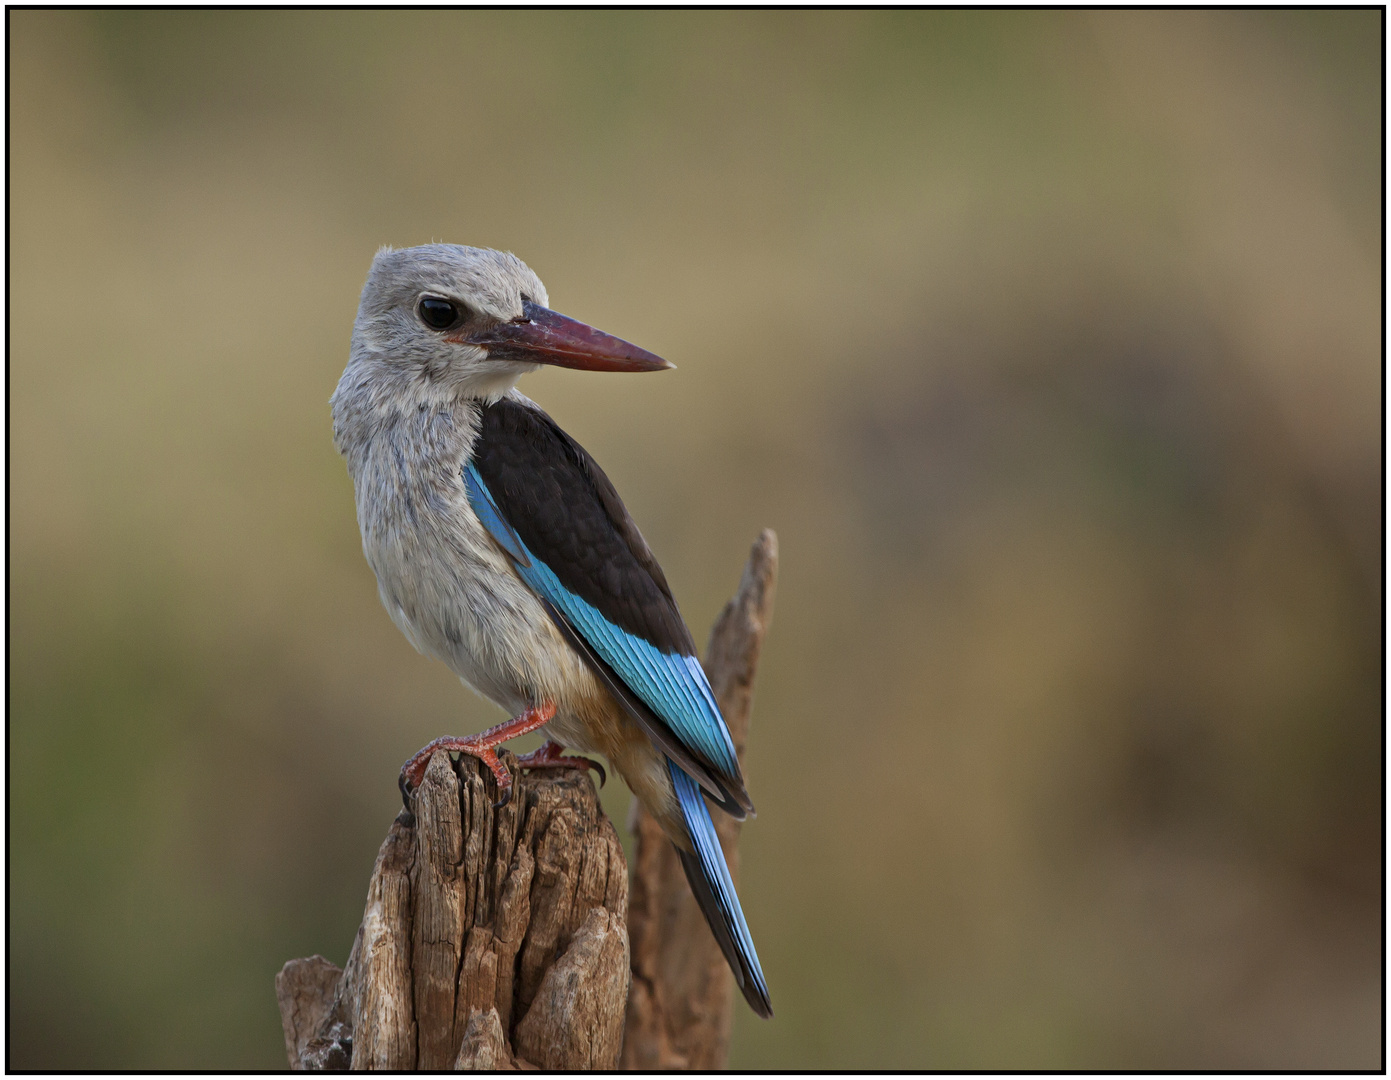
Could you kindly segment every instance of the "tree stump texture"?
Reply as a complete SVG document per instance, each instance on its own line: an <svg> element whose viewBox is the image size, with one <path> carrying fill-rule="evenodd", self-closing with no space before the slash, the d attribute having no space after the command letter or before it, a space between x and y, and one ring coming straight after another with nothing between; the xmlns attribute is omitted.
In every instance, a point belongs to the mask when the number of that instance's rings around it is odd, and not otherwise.
<svg viewBox="0 0 1391 1080"><path fill-rule="evenodd" d="M495 811L498 791L490 771L465 754L456 763L443 751L433 756L415 799L415 813L398 814L377 854L362 922L343 970L319 956L288 962L275 980L290 1065L295 1070L398 1069L469 1070L722 1068L727 1058L734 980L700 912L669 843L647 813L635 805L636 862L631 913L627 867L615 830L603 813L589 775L572 769L519 774L510 752L503 752L515 780L510 803ZM755 544L738 591L719 618L712 634L705 667L742 759L757 658L771 612L777 558L775 534L766 529ZM714 816L731 870L736 870L738 823L717 811Z"/></svg>

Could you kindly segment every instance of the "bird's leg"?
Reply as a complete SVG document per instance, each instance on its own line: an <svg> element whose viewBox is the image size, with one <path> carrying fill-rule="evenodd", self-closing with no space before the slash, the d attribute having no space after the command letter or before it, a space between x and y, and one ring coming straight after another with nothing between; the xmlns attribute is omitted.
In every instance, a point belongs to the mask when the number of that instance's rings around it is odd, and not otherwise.
<svg viewBox="0 0 1391 1080"><path fill-rule="evenodd" d="M517 764L520 768L531 769L562 768L572 768L584 770L593 769L599 774L601 788L606 782L606 772L601 764L591 759L577 756L566 756L562 754L563 747L553 740L548 739L540 748L528 754L518 757Z"/></svg>
<svg viewBox="0 0 1391 1080"><path fill-rule="evenodd" d="M510 791L513 781L509 772L496 755L495 748L508 740L533 731L549 722L554 717L556 709L553 703L548 702L538 706L528 707L523 713L476 735L464 737L442 737L434 740L414 755L401 767L400 786L409 811L409 792L418 787L433 754L440 750L466 753L477 758L490 768L495 778L500 792L500 799L495 808L503 807L510 798Z"/></svg>

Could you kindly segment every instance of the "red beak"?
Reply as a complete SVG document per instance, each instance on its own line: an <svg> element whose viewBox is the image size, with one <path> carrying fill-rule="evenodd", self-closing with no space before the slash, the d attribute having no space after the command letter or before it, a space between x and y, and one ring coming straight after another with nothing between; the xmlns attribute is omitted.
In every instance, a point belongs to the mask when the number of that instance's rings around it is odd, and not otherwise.
<svg viewBox="0 0 1391 1080"><path fill-rule="evenodd" d="M656 355L561 314L528 301L523 306L524 313L521 319L498 325L454 340L486 348L491 358L531 364L545 364L584 370L624 372L654 371L675 367L671 363Z"/></svg>

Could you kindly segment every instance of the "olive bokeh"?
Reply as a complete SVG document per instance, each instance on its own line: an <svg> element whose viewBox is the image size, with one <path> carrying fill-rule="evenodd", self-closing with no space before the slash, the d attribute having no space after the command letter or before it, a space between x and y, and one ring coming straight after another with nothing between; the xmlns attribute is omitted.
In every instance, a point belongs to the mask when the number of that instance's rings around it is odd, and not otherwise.
<svg viewBox="0 0 1391 1080"><path fill-rule="evenodd" d="M346 958L404 759L434 736L478 731L501 717L403 639L379 604L327 410L373 251L438 240L513 250L538 272L556 309L660 354L679 370L640 377L543 370L521 385L598 458L628 502L702 644L760 528L776 528L783 552L776 614L759 678L746 773L760 814L744 831L741 891L778 1014L764 1023L738 1005L731 1064L748 1068L1380 1068L1381 1016L1382 12L451 12L12 10L9 18L9 1066L16 1068L283 1068L273 976L293 956ZM603 799L621 827L628 794L611 780Z"/></svg>

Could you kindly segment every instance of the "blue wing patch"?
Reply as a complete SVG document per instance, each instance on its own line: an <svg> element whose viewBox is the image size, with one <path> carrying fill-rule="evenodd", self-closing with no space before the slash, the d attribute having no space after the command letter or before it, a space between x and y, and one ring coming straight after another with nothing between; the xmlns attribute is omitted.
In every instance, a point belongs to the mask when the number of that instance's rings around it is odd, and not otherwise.
<svg viewBox="0 0 1391 1080"><path fill-rule="evenodd" d="M480 476L470 462L463 471L469 503L485 528L513 559L523 580L564 615L574 629L629 687L671 730L680 742L728 777L738 777L740 773L732 741L697 657L663 653L649 642L614 625L589 603L566 589L547 565L533 555L511 526L503 519Z"/></svg>
<svg viewBox="0 0 1391 1080"><path fill-rule="evenodd" d="M520 539L515 532L503 519L471 461L462 472L470 505L486 529L504 549L514 561L523 566L530 565L530 560Z"/></svg>

